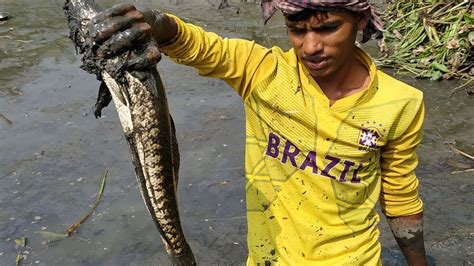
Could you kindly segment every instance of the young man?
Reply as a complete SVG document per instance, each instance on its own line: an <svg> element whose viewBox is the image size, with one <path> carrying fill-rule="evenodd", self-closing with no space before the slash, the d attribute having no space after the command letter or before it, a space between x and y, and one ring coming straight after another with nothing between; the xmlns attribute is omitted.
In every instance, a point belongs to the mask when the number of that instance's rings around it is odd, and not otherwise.
<svg viewBox="0 0 474 266"><path fill-rule="evenodd" d="M421 92L377 70L370 56L354 44L358 30L364 31L363 41L369 40L372 34L381 32L380 19L367 1L299 1L267 1L262 2L265 22L279 9L284 13L292 49L283 52L279 47L265 48L252 41L237 39L223 39L194 25L185 23L177 17L156 11L138 12L132 5L119 5L100 14L92 23L91 33L100 46L97 53L106 57L132 48L139 55L130 61L130 69L151 67L159 60L158 49L176 62L194 67L204 76L223 79L241 96L245 104L246 122L246 152L245 156L247 203L249 265L377 265L381 263L378 224L379 218L374 208L378 200L400 247L410 265L426 265L422 228L422 203L418 196L418 181L414 171L418 162L415 150L420 141L424 110ZM138 43L146 43L144 52L136 48Z"/></svg>

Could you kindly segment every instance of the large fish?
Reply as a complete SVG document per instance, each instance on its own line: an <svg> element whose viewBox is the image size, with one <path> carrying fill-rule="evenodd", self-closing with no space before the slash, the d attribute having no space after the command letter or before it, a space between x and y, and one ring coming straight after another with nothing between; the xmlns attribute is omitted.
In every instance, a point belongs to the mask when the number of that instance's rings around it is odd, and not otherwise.
<svg viewBox="0 0 474 266"><path fill-rule="evenodd" d="M130 151L141 193L147 208L151 215L164 243L166 250L173 265L196 265L194 256L185 238L180 224L176 193L179 162L179 156L173 123L169 114L165 92L158 71L154 68L141 72L127 72L123 67L127 62L127 54L123 54L111 59L106 60L97 58L93 52L97 47L90 37L88 23L97 14L99 9L92 0L66 0L64 8L70 30L70 37L79 51L83 55L81 68L94 74L106 84L100 87L96 115L100 116L100 110L113 98Z"/></svg>

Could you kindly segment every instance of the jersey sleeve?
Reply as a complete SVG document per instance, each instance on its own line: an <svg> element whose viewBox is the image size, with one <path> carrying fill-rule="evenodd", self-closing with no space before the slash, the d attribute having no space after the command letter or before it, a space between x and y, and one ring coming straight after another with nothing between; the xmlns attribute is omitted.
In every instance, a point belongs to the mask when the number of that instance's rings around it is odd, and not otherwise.
<svg viewBox="0 0 474 266"><path fill-rule="evenodd" d="M253 41L238 39L223 38L214 33L205 31L200 27L185 22L173 15L168 15L174 18L178 26L178 34L175 41L164 47L160 47L160 51L164 53L175 62L196 68L200 75L208 77L219 78L223 80L228 84L244 99L248 96L252 87L265 77L266 70L273 69L275 62L274 57L271 56L271 50L257 44Z"/></svg>
<svg viewBox="0 0 474 266"><path fill-rule="evenodd" d="M382 211L387 217L396 217L412 215L422 212L423 205L418 193L418 188L419 182L414 170L418 164L418 158L415 150L420 143L422 138L422 127L424 116L424 105L421 101L412 111L405 115L412 121L405 123L409 126L401 134L386 144L382 150L381 163L382 185L380 199Z"/></svg>

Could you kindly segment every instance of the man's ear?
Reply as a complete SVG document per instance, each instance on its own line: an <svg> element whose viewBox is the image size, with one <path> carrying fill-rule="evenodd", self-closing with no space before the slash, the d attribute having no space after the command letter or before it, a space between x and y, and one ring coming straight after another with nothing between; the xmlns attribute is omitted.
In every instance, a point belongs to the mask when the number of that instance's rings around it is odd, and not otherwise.
<svg viewBox="0 0 474 266"><path fill-rule="evenodd" d="M357 29L360 31L361 31L367 26L369 18L367 15L363 14L362 13L359 17L357 25Z"/></svg>

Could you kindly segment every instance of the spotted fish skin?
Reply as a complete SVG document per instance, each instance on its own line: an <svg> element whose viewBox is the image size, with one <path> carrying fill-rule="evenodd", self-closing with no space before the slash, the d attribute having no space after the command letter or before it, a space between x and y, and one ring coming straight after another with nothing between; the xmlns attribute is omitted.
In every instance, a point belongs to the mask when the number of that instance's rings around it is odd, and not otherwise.
<svg viewBox="0 0 474 266"><path fill-rule="evenodd" d="M119 67L125 63L126 56L122 55L112 59L102 60L97 59L92 51L95 45L88 37L88 23L97 13L98 8L92 0L66 0L64 9L67 17L72 39L78 51L83 55L81 68L91 73L96 74L98 78L104 81L112 97L110 97L103 91L99 94L114 101L128 145L140 190L146 206L160 234L169 257L173 265L196 265L193 253L184 236L180 222L176 192L179 164L179 155L174 126L168 108L165 91L159 74L155 67L139 74L126 72ZM105 90L102 85L100 90Z"/></svg>

